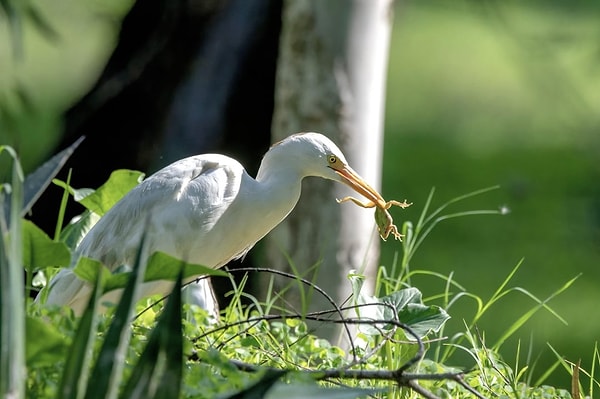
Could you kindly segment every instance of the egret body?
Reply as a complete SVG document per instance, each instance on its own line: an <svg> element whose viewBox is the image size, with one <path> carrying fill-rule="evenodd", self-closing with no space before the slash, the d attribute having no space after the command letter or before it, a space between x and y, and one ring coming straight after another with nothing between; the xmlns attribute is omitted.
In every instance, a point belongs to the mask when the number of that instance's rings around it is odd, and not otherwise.
<svg viewBox="0 0 600 399"><path fill-rule="evenodd" d="M154 252L161 251L188 262L218 268L245 254L292 211L300 196L302 179L311 176L334 180L348 185L368 200L362 206L372 206L385 202L379 193L364 181L348 164L343 154L331 140L318 133L300 133L289 137L273 145L263 158L256 179L250 177L239 162L224 155L208 154L194 156L177 161L152 175L132 190L110 209L86 235L76 249L72 265L82 256L99 260L112 271L121 265L133 265L143 235L145 251L142 255L143 262ZM76 276L70 267L61 270L50 283L46 304L52 305L69 305L78 315L83 312L91 294L91 286ZM171 281L144 283L140 295L167 294L174 285Z"/></svg>

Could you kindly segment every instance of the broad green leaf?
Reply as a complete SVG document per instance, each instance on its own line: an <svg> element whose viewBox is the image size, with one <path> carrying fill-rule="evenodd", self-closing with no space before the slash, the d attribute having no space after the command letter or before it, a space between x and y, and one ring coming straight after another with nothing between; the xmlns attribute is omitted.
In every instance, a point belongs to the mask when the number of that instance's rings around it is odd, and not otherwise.
<svg viewBox="0 0 600 399"><path fill-rule="evenodd" d="M74 200L81 203L81 201L87 197L91 196L95 191L94 189L88 188L81 188L79 189L69 188L69 192L73 195ZM93 212L94 212L94 210L89 208L87 209Z"/></svg>
<svg viewBox="0 0 600 399"><path fill-rule="evenodd" d="M38 318L28 317L26 319L26 366L31 370L37 367L52 364L64 360L65 354L67 350L67 344L64 336L49 325Z"/></svg>
<svg viewBox="0 0 600 399"><path fill-rule="evenodd" d="M163 252L157 251L151 255L145 277L146 281L163 280L175 280L179 274L179 270L183 265L183 278L185 278L197 275L228 276L228 273L222 270L210 268L205 266L185 262Z"/></svg>
<svg viewBox="0 0 600 399"><path fill-rule="evenodd" d="M117 170L112 172L108 180L98 189L79 198L75 195L75 199L92 212L103 215L130 191L142 181L144 174L140 172L129 170Z"/></svg>
<svg viewBox="0 0 600 399"><path fill-rule="evenodd" d="M23 220L23 264L28 271L33 272L45 267L54 266L65 266L69 265L71 257L70 252L65 244L61 242L55 242L31 221Z"/></svg>
<svg viewBox="0 0 600 399"><path fill-rule="evenodd" d="M380 301L389 304L397 310L397 317L399 321L409 326L413 332L422 338L429 334L431 331L437 332L450 317L445 310L437 306L431 306L423 304L421 291L413 287L409 287L393 293L380 299ZM391 307L386 307L383 311L386 317L393 317ZM409 340L415 340L411 334L405 334Z"/></svg>
<svg viewBox="0 0 600 399"><path fill-rule="evenodd" d="M174 281L178 276L180 268L183 267L183 278L186 279L190 277L203 275L222 276L228 275L225 271L209 268L205 266L186 263L162 252L156 252L151 255L149 260L144 279L145 282L163 280L169 280ZM117 289L123 288L127 281L131 272L126 272L122 273L114 274L106 281L105 292Z"/></svg>
<svg viewBox="0 0 600 399"><path fill-rule="evenodd" d="M437 332L450 317L443 309L437 306L430 306L423 304L421 291L413 287L408 287L381 298L382 302L392 305L398 312L397 314L400 321L407 325L421 338L426 336L431 332ZM384 311L386 317L393 317L391 308L387 307ZM414 339L414 337L407 335L407 339Z"/></svg>
<svg viewBox="0 0 600 399"><path fill-rule="evenodd" d="M112 172L108 180L100 187L96 190L86 188L76 189L67 185L66 183L55 179L53 183L65 189L73 196L74 200L80 203L90 211L102 216L130 191L143 180L144 174L140 171L124 170L117 170Z"/></svg>
<svg viewBox="0 0 600 399"><path fill-rule="evenodd" d="M83 257L77 260L77 264L73 270L74 273L81 279L90 283L94 284L98 279L98 274L100 270L102 273L102 277L100 281L102 281L104 285L111 276L110 270L103 265L100 261L93 259Z"/></svg>
<svg viewBox="0 0 600 399"><path fill-rule="evenodd" d="M427 306L422 304L412 303L401 309L398 315L401 322L402 322L409 326L418 336L422 338L433 332L438 332L445 322L451 318L445 310L437 306ZM407 334L408 339L415 340L412 336Z"/></svg>
<svg viewBox="0 0 600 399"><path fill-rule="evenodd" d="M95 213L86 210L74 221L73 221L63 229L60 236L60 240L66 244L70 248L74 250L83 238L98 221L101 217Z"/></svg>
<svg viewBox="0 0 600 399"><path fill-rule="evenodd" d="M416 288L412 287L408 287L381 298L380 297L380 301L387 303L391 305L397 310L403 309L410 304L422 304L422 295L420 291ZM392 312L391 308L387 306L385 313ZM393 317L392 315L389 316Z"/></svg>
<svg viewBox="0 0 600 399"><path fill-rule="evenodd" d="M181 299L182 274L180 273L175 284L169 300L156 326L152 332L147 344L135 367L129 380L121 395L122 398L131 399L159 398L172 399L178 398L180 393L183 370L182 306Z"/></svg>
<svg viewBox="0 0 600 399"><path fill-rule="evenodd" d="M417 288L411 287L400 290L381 298L365 294L362 289L365 277L352 272L349 276L353 291L353 303L358 306L356 312L360 318L372 320L398 320L407 325L421 338L433 331L438 331L450 317L444 310L436 306L423 305L421 292ZM360 331L370 335L380 335L382 329L389 330L393 326L382 323L376 327L367 325L360 325ZM415 340L410 334L405 334L408 339Z"/></svg>

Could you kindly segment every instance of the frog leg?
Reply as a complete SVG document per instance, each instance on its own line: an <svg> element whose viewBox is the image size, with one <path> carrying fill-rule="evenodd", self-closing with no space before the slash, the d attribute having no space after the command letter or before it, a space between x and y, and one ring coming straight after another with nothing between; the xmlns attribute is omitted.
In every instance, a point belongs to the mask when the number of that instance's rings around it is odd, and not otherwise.
<svg viewBox="0 0 600 399"><path fill-rule="evenodd" d="M365 208L372 208L376 206L375 202L369 201L365 202L361 201L360 200L350 196L348 196L341 199L337 199L335 200L339 203L350 201L359 206Z"/></svg>
<svg viewBox="0 0 600 399"><path fill-rule="evenodd" d="M398 232L397 227L397 226L392 224L392 225L388 227L388 230L387 235L389 235L389 233L392 233L394 237L395 240L399 240L402 241L402 239L403 235Z"/></svg>
<svg viewBox="0 0 600 399"><path fill-rule="evenodd" d="M395 201L397 200L392 200L385 203L384 209L388 209L392 206L398 206L404 209L412 205L412 203L408 203L405 199L403 202Z"/></svg>

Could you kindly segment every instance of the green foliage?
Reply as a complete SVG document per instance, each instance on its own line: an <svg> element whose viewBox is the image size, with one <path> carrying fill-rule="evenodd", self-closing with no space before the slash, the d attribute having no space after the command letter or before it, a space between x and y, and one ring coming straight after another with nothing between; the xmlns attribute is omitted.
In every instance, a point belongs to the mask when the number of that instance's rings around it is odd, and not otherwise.
<svg viewBox="0 0 600 399"><path fill-rule="evenodd" d="M23 183L23 197L24 195L23 205L21 211L21 216L23 216L32 209L31 208L47 187L52 179L64 165L68 159L79 145L84 138L80 138L68 147L54 156L49 160L44 163L33 172L27 176ZM5 211L8 204L9 203L5 203Z"/></svg>
<svg viewBox="0 0 600 399"><path fill-rule="evenodd" d="M460 216L501 212L486 210L443 214L451 203L488 191L482 190L451 201L430 213L431 194L417 223L404 223L403 259L390 272L380 268L376 295L366 295L362 289L364 277L353 273L349 277L353 292L347 315L335 321L356 324L357 338L350 353L313 334L309 322L333 322L329 315L300 313L277 308L282 313L266 313L275 310L271 300L277 293L268 292L264 301L242 292L244 282L234 290L231 305L225 309L219 324L209 320L207 312L192 305L182 305L180 288L185 278L199 273L224 274L186 263L161 253L155 253L147 264L137 262L131 271L113 274L97 262L84 258L76 267L77 275L95 285L94 292L82 317L76 320L70 312L29 306L25 317L24 306L3 306L13 300L16 291L8 286L7 272L16 268L18 274L68 263L66 246L49 238L30 223L10 223L10 230L2 230L2 327L20 317L25 326L25 343L6 329L2 328L2 393L18 391L17 397L58 398L304 398L308 396L327 398L356 398L360 397L413 398L424 389L441 398L467 397L476 392L487 397L516 398L570 398L568 391L543 384L543 379L533 385L525 382L530 365L520 366L518 353L512 369L499 354L504 341L541 309L562 320L547 303L571 285L571 280L542 300L520 287L508 287L512 277L522 264L518 264L487 301L465 290L449 276L409 268L409 261L433 227L443 221ZM478 321L500 300L511 293L523 294L532 301L532 307L521 309L513 323L506 323L506 332L492 346L487 346L484 335L477 328ZM104 212L133 185L122 182L136 180L140 175L126 172L116 179L115 194L111 194L111 183L106 183L100 195L88 190L82 198L96 212ZM142 280L176 280L173 292L165 305L154 305L154 297L134 307L134 298ZM447 322L454 304L465 297L478 304L472 320L446 338ZM590 373L563 360L557 361L571 373L579 393L592 392L599 383L594 373L600 360L597 349ZM446 291L428 298L410 284L417 275L428 275L446 281ZM112 314L100 315L97 310L100 294L116 288L123 289L122 299ZM467 354L474 364L469 372L447 367L455 352ZM20 221L18 197L13 189L11 216ZM27 366L27 375L5 372L19 364ZM71 237L76 227L70 227L60 237ZM10 188L23 180L16 174ZM79 191L63 185L71 194L78 195ZM590 379L585 387L580 383L581 377ZM241 304L242 297L250 299L250 305Z"/></svg>
<svg viewBox="0 0 600 399"><path fill-rule="evenodd" d="M437 306L426 306L422 301L422 294L418 289L411 287L399 290L380 298L368 295L362 292L364 277L353 273L349 277L352 285L354 305L357 305L356 312L359 317L375 320L399 320L409 327L419 338L423 338L433 332L438 332L450 317L445 310ZM379 335L382 329L370 326L362 326L361 330L366 333ZM411 335L406 338L415 340Z"/></svg>
<svg viewBox="0 0 600 399"><path fill-rule="evenodd" d="M124 364L121 360L125 357L125 352L128 346L131 325L130 321L133 315L137 293L143 281L146 266L145 262L140 262L142 253L144 249L144 243L142 238L134 268L115 312L114 317L105 337L95 365L92 371L85 395L85 399L104 398L116 398L118 389L123 378L122 371ZM101 274L98 274L98 280L96 284L96 290L101 283ZM95 308L96 303L91 303L88 308Z"/></svg>
<svg viewBox="0 0 600 399"><path fill-rule="evenodd" d="M22 241L23 239L23 266L30 272L34 272L46 267L57 266L64 266L69 265L71 256L70 252L66 245L62 242L56 242L49 237L40 229L36 225L26 219L23 223Z"/></svg>
<svg viewBox="0 0 600 399"><path fill-rule="evenodd" d="M46 366L62 360L67 350L67 342L64 336L51 326L47 324L39 317L27 316L25 322L26 362L27 368L34 369L42 366Z"/></svg>
<svg viewBox="0 0 600 399"><path fill-rule="evenodd" d="M544 342L552 342L563 356L591 364L590 343L598 339L597 328L588 321L600 300L596 282L600 280L599 222L598 213L599 184L589 184L598 180L598 134L590 126L600 106L594 98L600 87L600 75L594 73L599 58L584 56L596 52L600 15L599 2L450 2L432 1L399 2L390 51L384 155L383 182L385 198L408 198L419 206L401 213L416 222L429 186L435 186L438 199L449 198L495 182L502 186L498 191L452 208L457 210L508 204L512 216L504 218L457 219L434 230L410 266L452 276L469 292L486 299L522 257L526 261L510 283L545 297L550 289L583 272L571 288L551 303L570 323L553 325L555 317L545 312L539 312L503 345L503 350L514 352L519 340L531 342L537 370L531 381L535 381L557 360ZM494 339L504 333L507 326L497 320L513 320L514 310L529 300L520 294L510 294L480 319L478 326ZM417 274L412 280L424 293L443 292L444 280ZM455 304L448 326L453 332L461 328L461 314L470 314L473 302L462 300ZM391 266L398 247L389 242L382 245L381 263ZM570 385L569 378L560 370L549 376L553 384Z"/></svg>
<svg viewBox="0 0 600 399"><path fill-rule="evenodd" d="M181 271L183 278L200 275L227 276L226 272L209 268L205 266L192 264L176 259L166 253L156 252L150 255L144 275L144 281L149 282L163 280L175 280ZM112 273L99 262L92 259L85 258L81 258L73 270L80 279L93 283L97 280L98 273L102 274L103 288L103 292L106 293L115 290L124 288L129 280L132 272L124 271Z"/></svg>
<svg viewBox="0 0 600 399"><path fill-rule="evenodd" d="M79 322L70 350L67 353L64 370L62 373L61 382L56 397L73 398L78 398L83 397L88 379L88 370L93 344L94 346L94 337L98 316L96 309L102 289L102 280L99 274L87 307Z"/></svg>
<svg viewBox="0 0 600 399"><path fill-rule="evenodd" d="M140 183L144 176L142 172L127 170L117 170L112 172L107 182L97 189L74 189L66 183L58 180L53 181L59 186L63 188L73 195L74 199L89 210L101 216L134 187Z"/></svg>
<svg viewBox="0 0 600 399"><path fill-rule="evenodd" d="M139 358L137 365L133 370L130 378L121 395L122 398L130 399L141 398L178 398L180 394L183 370L183 358L182 311L181 291L183 275L180 271L170 298L156 326L153 330L144 351Z"/></svg>
<svg viewBox="0 0 600 399"><path fill-rule="evenodd" d="M25 346L24 286L22 264L22 246L21 213L23 201L23 187L24 177L15 151L11 147L0 146L0 155L7 153L12 159L12 175L10 183L1 183L0 188L0 205L3 209L7 209L6 216L4 212L0 212L0 358L0 397L24 398ZM10 193L10 199L5 206L6 193Z"/></svg>

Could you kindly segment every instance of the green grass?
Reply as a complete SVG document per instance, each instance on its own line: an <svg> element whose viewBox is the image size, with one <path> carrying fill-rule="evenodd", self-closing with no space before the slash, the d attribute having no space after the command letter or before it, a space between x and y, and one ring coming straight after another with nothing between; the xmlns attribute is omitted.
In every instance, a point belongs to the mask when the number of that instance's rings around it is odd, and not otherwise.
<svg viewBox="0 0 600 399"><path fill-rule="evenodd" d="M466 218L439 225L413 260L412 267L453 275L470 292L485 298L522 257L524 262L511 284L528 288L543 297L567 280L581 274L574 287L553 301L553 307L568 321L568 325L552 323L553 318L542 311L521 329L503 349L512 354L520 341L523 347L533 337L533 355L543 352L538 368L541 373L555 361L555 356L546 345L547 341L569 360L591 364L594 344L598 338L597 327L588 320L600 300L596 282L600 280L598 240L600 236L600 173L597 160L599 143L597 135L600 83L595 52L600 16L598 7L581 5L566 9L557 4L540 7L498 2L479 6L469 2L408 2L398 7L390 57L384 156L384 193L386 198L407 199L416 204L394 217L414 220L432 187L436 187L436 199L441 202L466 192L498 183L500 190L465 202L453 209L508 207L512 212L505 217ZM502 334L498 321L510 319L509 313L529 303L523 297L508 297L490 316L481 318L480 325L491 339ZM439 292L444 282L424 276L413 281L424 292ZM394 243L384 243L381 263L390 267L399 249ZM455 308L454 326L459 328L463 315L473 311L467 304ZM550 381L567 388L571 381L558 371Z"/></svg>
<svg viewBox="0 0 600 399"><path fill-rule="evenodd" d="M548 329L549 316L540 314L518 333L521 340L528 341L531 334L537 343L533 352L546 351L543 364L555 360L544 343L549 341L571 360L582 359L589 364L591 357L590 349L597 338L596 328L588 319L600 299L595 282L600 280L600 254L595 247L598 230L594 216L596 207L594 187L580 177L594 173L592 157L560 149L538 150L535 155L545 160L539 163L531 160L529 151L506 150L480 157L468 156L457 146L447 145L439 152L426 141L397 136L388 138L389 148L399 148L402 170L397 174L389 174L394 166L386 165L385 195L389 198L407 198L416 204L401 213L403 218L414 220L419 204L423 204L430 187L422 185L422 181L436 185L436 198L446 198L493 183L501 185L500 189L458 205L452 210L462 210L479 207L496 208L507 206L511 212L503 217L492 216L457 219L439 226L412 261L412 268L423 268L447 275L451 273L471 292L484 298L523 256L524 265L514 278L513 284L533 289L541 295L548 295L553 288L581 273L583 277L575 283L575 289L567 292L555 301L554 306L568 320L568 326L558 324ZM514 309L524 306L524 298L512 297L494 311L493 316L481 319L481 327L491 336L496 336L502 329L496 321L509 319ZM424 276L412 282L424 292L438 292L444 283ZM390 266L399 248L393 243L384 243L380 263ZM552 171L547 170L548 159L560 159L567 167ZM427 168L411 171L411 165L418 165L426 155ZM468 306L456 307L458 324L463 313L470 311ZM556 381L565 387L569 382L563 378ZM465 169L482 173L464 173ZM514 341L507 351L514 351Z"/></svg>
<svg viewBox="0 0 600 399"><path fill-rule="evenodd" d="M599 364L595 343L598 338L596 324L590 321L598 303L600 215L600 171L597 164L600 76L597 72L598 7L577 2L568 10L557 3L525 6L514 3L488 3L480 8L472 2L399 2L390 58L384 170L385 198L407 199L415 204L401 213L402 219L416 221L432 186L437 187L433 207L461 194L499 183L501 189L456 205L455 211L506 206L512 211L508 216L471 217L440 224L429 236L410 263L413 270L428 270L429 274L413 275L410 282L435 303L440 303L450 275L470 294L487 300L522 257L524 261L509 285L524 287L544 299L576 275L582 274L573 287L552 301L552 307L570 323L567 327L546 311L539 312L501 347L501 354L507 363L528 364L531 375L544 376L552 369L545 382L565 388L570 386L570 376L560 367L553 369L557 356L549 347L573 362L581 357L584 370ZM57 116L89 83L98 66L91 62L110 47L110 38L102 33L111 20L102 18L129 4L92 5L92 16L80 17L84 6L66 0L46 10L68 40L57 44L48 43L26 25L26 65L10 62L9 40L0 43L3 74L0 78L0 98L15 120L0 114L0 143L11 137L26 154L27 167L38 163L49 144L57 141ZM536 303L522 295L509 295L478 320L479 330L485 332L487 342L495 342L519 314L514 309L529 309ZM475 303L458 301L452 308L446 331L465 331L463 320L469 321L475 311ZM18 84L26 84L38 108L24 112L24 103L13 96ZM392 242L384 244L381 263L391 269L400 248ZM74 321L60 320L62 333L74 332ZM243 375L237 383L240 388L252 378ZM466 353L455 364L475 360ZM95 40L85 35L93 24ZM595 384L584 384L588 393Z"/></svg>
<svg viewBox="0 0 600 399"><path fill-rule="evenodd" d="M511 288L515 275L525 267L520 263L497 280L495 288L483 296L470 292L456 276L413 267L417 258L430 244L430 239L443 224L456 222L471 214L494 213L499 211L471 209L457 213L452 208L496 192L487 188L435 206L438 198L431 192L416 218L404 225L403 254L390 270L383 267L378 272L377 297L363 294L360 275L351 276L354 295L345 318L348 323L360 323L352 355L313 335L306 322L330 323L336 314L306 314L273 305L279 293L268 291L264 298L252 297L242 291L244 282L231 292L232 301L218 324L207 323L206 312L193 306L182 306L178 288L165 306L151 297L136 306L136 317L131 321L134 291L141 281L142 265L136 265L132 274L108 277L88 263L78 265L79 273L97 284L97 294L111 286L125 287L122 301L111 315L101 316L96 313L98 296L93 296L82 319L75 319L69 312L48 310L29 304L26 340L27 379L15 380L26 387L27 397L45 398L60 397L150 397L163 398L262 397L266 391L276 397L295 395L309 390L317 397L355 398L368 394L384 398L416 398L418 391L424 389L440 397L472 397L469 388L485 396L499 395L509 398L569 398L569 391L552 386L547 377L554 368L569 378L574 367L561 360L557 351L553 366L541 370L543 379L533 380L530 371L535 362L518 351L506 351L504 341L542 310L553 316L550 325L559 325L562 319L551 307L555 297L569 291L572 281L554 285L546 296ZM103 188L80 200L93 208L122 194L124 179L136 183L139 175L127 171L113 174ZM158 266L150 260L146 277L162 273L160 278L180 279L187 273L198 274L178 261L158 256ZM592 350L594 362L578 371L581 394L593 393L600 384L594 377L600 360L597 349ZM26 247L37 265L46 265L41 259L57 255L46 251L49 238L31 234L31 226L24 230L32 237ZM528 300L499 323L495 313L506 299L521 295ZM421 276L442 282L442 288L424 296L413 285ZM491 314L505 332L499 339L488 334L479 321ZM458 303L471 302L474 310L462 314L458 324L446 323L448 313L453 317ZM11 351L2 353L2 364L17 365L16 344ZM9 317L25 318L22 310L13 314L2 311L2 325L6 325ZM1 243L20 243L19 233L14 230ZM20 264L18 251L11 254L13 265ZM6 390L8 378L2 374L1 388ZM241 297L251 298L250 305L242 305ZM308 280L302 283L306 290L314 290ZM63 232L61 239L68 237L73 226ZM416 337L421 337L426 345L417 345ZM414 357L421 349L425 358ZM420 388L413 384L411 378L418 379Z"/></svg>

